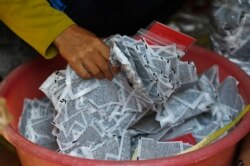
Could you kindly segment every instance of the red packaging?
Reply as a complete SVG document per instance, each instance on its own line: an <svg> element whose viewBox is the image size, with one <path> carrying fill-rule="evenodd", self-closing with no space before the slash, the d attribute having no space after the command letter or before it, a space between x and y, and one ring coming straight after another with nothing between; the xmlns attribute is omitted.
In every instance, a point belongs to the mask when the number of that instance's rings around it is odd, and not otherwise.
<svg viewBox="0 0 250 166"><path fill-rule="evenodd" d="M183 51L185 51L193 45L196 41L196 39L177 31L172 29L169 27L159 22L155 21L149 25L147 29L148 30L140 29L137 34L141 37L146 39L150 44L163 45L176 44L177 49L179 49Z"/></svg>
<svg viewBox="0 0 250 166"><path fill-rule="evenodd" d="M173 139L167 141L182 141L184 143L188 143L192 145L195 145L197 143L195 139L191 133L187 134L177 137Z"/></svg>

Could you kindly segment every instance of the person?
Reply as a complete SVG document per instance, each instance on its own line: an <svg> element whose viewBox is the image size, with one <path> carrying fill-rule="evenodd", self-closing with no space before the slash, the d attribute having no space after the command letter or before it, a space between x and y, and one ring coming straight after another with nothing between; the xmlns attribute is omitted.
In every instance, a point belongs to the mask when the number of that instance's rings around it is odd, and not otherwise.
<svg viewBox="0 0 250 166"><path fill-rule="evenodd" d="M160 20L166 18L179 7L182 0L129 0L125 1L109 0L77 0L73 1L67 0L6 0L1 0L0 5L0 19L13 31L42 55L48 59L52 58L59 53L65 58L78 75L87 79L94 77L101 79L106 78L111 79L113 75L118 69L110 67L109 60L109 48L106 44L102 42L101 37L106 37L117 33L129 35L133 35L138 29L146 26L155 19Z"/></svg>

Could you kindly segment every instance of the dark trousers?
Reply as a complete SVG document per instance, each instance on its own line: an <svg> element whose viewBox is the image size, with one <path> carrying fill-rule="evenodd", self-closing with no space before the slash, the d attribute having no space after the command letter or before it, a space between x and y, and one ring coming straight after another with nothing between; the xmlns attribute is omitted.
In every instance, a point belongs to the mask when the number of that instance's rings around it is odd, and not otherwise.
<svg viewBox="0 0 250 166"><path fill-rule="evenodd" d="M166 21L171 15L175 11L180 7L182 0L48 0L52 6L60 10L62 10L72 19L79 25L91 31L100 37L109 36L118 33L124 35L132 35L136 33L140 28L144 28L150 24L154 20L161 21Z"/></svg>

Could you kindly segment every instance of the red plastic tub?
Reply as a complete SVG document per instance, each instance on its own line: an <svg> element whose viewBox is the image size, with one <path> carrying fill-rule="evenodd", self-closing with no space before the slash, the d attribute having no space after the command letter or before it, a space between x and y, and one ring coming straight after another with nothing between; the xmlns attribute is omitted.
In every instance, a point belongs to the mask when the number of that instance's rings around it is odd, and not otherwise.
<svg viewBox="0 0 250 166"><path fill-rule="evenodd" d="M74 166L112 166L116 165L137 166L141 165L146 166L179 166L183 165L202 166L227 166L231 164L237 144L250 130L250 114L248 113L235 129L230 134L218 141L199 150L185 154L173 157L154 160L136 161L105 161L85 159L73 157L56 153L33 143L21 136L18 131L18 123L20 115L22 111L23 102L24 98L31 98L44 96L38 89L42 82L55 70L64 68L67 63L58 57L48 61L40 58L23 65L18 68L7 77L0 87L0 96L6 97L8 107L10 112L14 118L12 124L8 126L4 132L4 137L15 146L17 150L22 163L25 166L57 166L61 165ZM192 47L184 58L186 60L190 60L195 61L199 74L213 65L218 64L220 71L220 79L223 80L226 76L231 75L235 77L239 82L239 90L246 104L250 104L250 78L237 66L233 64L226 59L212 52L202 48L196 47Z"/></svg>

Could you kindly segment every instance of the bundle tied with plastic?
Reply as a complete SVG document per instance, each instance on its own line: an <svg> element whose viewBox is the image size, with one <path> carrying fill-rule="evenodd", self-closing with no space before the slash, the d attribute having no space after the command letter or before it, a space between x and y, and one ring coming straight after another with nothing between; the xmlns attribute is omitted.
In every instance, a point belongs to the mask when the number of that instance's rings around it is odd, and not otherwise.
<svg viewBox="0 0 250 166"><path fill-rule="evenodd" d="M211 35L212 46L215 51L224 56L228 58L233 62L237 64L250 76L250 0L216 0L213 4L212 18Z"/></svg>

